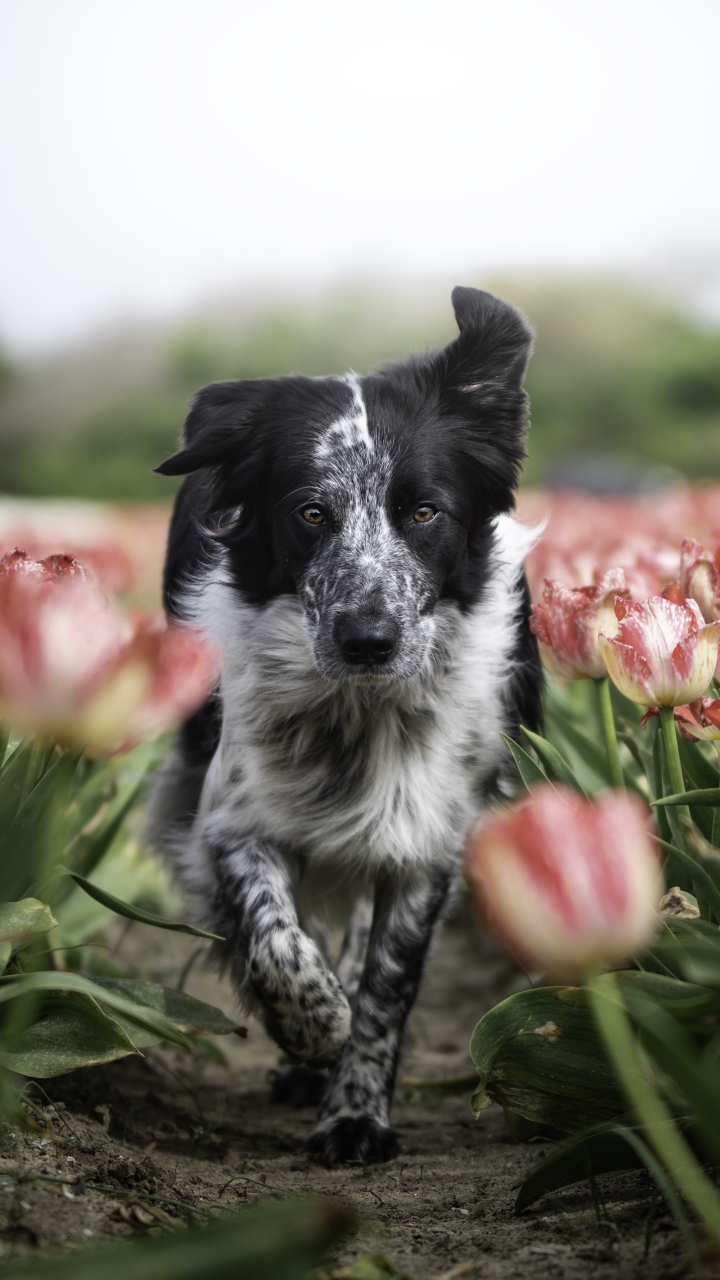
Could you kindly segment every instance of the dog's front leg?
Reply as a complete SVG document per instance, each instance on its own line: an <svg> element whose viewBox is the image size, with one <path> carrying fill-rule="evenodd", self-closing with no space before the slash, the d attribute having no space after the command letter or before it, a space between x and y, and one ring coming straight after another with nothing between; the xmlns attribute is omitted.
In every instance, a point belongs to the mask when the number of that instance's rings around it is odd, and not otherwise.
<svg viewBox="0 0 720 1280"><path fill-rule="evenodd" d="M350 1008L337 978L327 967L316 944L300 929L287 866L281 856L266 841L249 837L233 844L215 846L212 851L217 887L213 915L219 932L225 937L225 955L230 948L230 964L241 995L259 1005L266 1028L280 1047L296 1061L329 1064L336 1062L350 1031Z"/></svg>
<svg viewBox="0 0 720 1280"><path fill-rule="evenodd" d="M378 886L372 927L364 969L354 1002L351 1036L345 1046L320 1109L319 1122L310 1139L309 1146L327 1165L346 1160L378 1161L392 1158L398 1151L397 1135L389 1126L389 1112L405 1021L415 999L432 933L446 901L453 877L452 872L437 870L433 873L417 872L401 879L388 877Z"/></svg>

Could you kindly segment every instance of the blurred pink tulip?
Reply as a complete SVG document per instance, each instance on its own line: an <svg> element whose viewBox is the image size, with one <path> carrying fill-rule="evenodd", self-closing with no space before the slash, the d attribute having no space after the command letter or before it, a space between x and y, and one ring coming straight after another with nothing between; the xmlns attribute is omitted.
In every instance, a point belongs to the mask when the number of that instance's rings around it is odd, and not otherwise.
<svg viewBox="0 0 720 1280"><path fill-rule="evenodd" d="M632 605L619 598L615 603L615 612L620 625L616 634L600 633L599 645L606 662L608 673L619 690L631 701L644 705L675 706L692 702L704 693L711 681L717 661L720 623L705 624L698 605L691 599L679 604L659 596Z"/></svg>
<svg viewBox="0 0 720 1280"><path fill-rule="evenodd" d="M686 597L692 598L698 605L706 622L720 621L720 575L718 568L719 551L713 557L694 539L687 538L682 541L681 562L681 587Z"/></svg>
<svg viewBox="0 0 720 1280"><path fill-rule="evenodd" d="M161 619L131 618L111 607L82 564L68 556L52 556L40 562L17 550L0 559L0 719L22 732L36 732L66 743L83 743L92 754L108 755L120 751L175 724L201 704L217 678L217 663L209 647L199 634L183 626L166 626Z"/></svg>
<svg viewBox="0 0 720 1280"><path fill-rule="evenodd" d="M606 573L595 587L568 588L556 581L546 580L541 603L534 604L530 624L541 645L541 651L548 665L558 674L567 678L603 678L607 673L605 659L599 647L598 637L601 630L611 634L619 628L613 604L615 596L630 598L623 569L614 569Z"/></svg>
<svg viewBox="0 0 720 1280"><path fill-rule="evenodd" d="M466 870L474 902L499 937L527 967L542 970L561 980L579 980L593 969L618 963L643 948L649 941L657 925L656 906L664 890L659 861L650 838L646 808L635 795L607 791L593 803L567 788L542 783L519 806L477 826L467 846Z"/></svg>

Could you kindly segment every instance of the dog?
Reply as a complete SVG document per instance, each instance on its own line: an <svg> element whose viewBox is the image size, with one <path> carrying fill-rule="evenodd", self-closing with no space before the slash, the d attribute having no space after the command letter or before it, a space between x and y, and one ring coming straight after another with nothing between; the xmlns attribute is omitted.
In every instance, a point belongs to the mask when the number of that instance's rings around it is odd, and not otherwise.
<svg viewBox="0 0 720 1280"><path fill-rule="evenodd" d="M287 377L215 383L198 392L185 423L182 448L156 469L164 476L184 475L170 529L164 585L167 614L199 626L213 637L223 658L220 685L204 707L182 727L156 785L151 816L154 843L174 856L198 921L226 940L216 946L244 1005L257 1011L286 1058L285 1084L323 1070L324 1093L309 1148L323 1162L388 1160L400 1149L388 1117L404 1027L417 993L429 945L458 879L464 839L490 799L506 788L513 763L500 735L538 724L542 679L522 562L533 535L510 517L526 445L527 399L523 383L532 335L518 311L484 291L456 287L451 298L460 335L446 347L363 376ZM338 921L347 927L334 967L329 952Z"/></svg>

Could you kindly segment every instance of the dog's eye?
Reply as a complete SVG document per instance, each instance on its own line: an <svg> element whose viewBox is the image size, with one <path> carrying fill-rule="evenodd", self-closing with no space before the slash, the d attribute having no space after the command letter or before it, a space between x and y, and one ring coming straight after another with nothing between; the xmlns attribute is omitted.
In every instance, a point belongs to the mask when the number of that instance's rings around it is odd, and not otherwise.
<svg viewBox="0 0 720 1280"><path fill-rule="evenodd" d="M308 523L312 525L322 525L325 521L324 513L320 507L314 506L309 506L301 510L302 518Z"/></svg>
<svg viewBox="0 0 720 1280"><path fill-rule="evenodd" d="M421 504L413 513L412 519L416 523L422 524L431 522L437 514L437 508L430 504Z"/></svg>

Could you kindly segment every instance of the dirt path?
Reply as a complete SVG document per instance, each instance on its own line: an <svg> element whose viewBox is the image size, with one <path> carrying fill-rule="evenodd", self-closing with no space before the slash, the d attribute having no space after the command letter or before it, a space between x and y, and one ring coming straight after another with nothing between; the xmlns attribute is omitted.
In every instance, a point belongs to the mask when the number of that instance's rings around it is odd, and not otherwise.
<svg viewBox="0 0 720 1280"><path fill-rule="evenodd" d="M302 1147L315 1119L313 1109L270 1105L267 1074L278 1062L277 1050L252 1020L247 1042L231 1037L230 1070L165 1049L43 1083L76 1134L76 1139L55 1119L52 1134L8 1136L0 1157L0 1257L52 1242L74 1248L108 1234L125 1234L159 1225L152 1213L183 1214L182 1208L143 1197L157 1195L205 1210L217 1204L236 1208L278 1194L324 1195L342 1198L362 1217L362 1230L343 1249L336 1265L346 1264L363 1252L380 1249L417 1280L441 1276L464 1263L474 1263L473 1273L498 1280L563 1276L570 1280L641 1277L650 1280L672 1275L682 1255L681 1242L667 1213L657 1215L648 1259L643 1258L645 1225L652 1185L644 1173L604 1181L605 1211L598 1220L587 1186L549 1197L520 1218L513 1216L514 1188L529 1165L550 1147L511 1143L500 1110L493 1105L475 1122L468 1106L468 1095L444 1097L399 1084L392 1121L402 1137L402 1155L385 1166L324 1168L311 1163ZM510 977L504 965L465 918L445 926L413 1017L401 1077L445 1078L472 1069L466 1046L474 1023L503 993ZM145 955L145 976L168 980L192 948L167 936ZM197 971L187 986L191 993L232 1009L232 996L213 974ZM107 1193L43 1181L17 1185L15 1178L26 1172L108 1187Z"/></svg>

